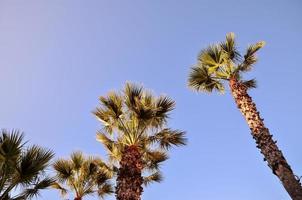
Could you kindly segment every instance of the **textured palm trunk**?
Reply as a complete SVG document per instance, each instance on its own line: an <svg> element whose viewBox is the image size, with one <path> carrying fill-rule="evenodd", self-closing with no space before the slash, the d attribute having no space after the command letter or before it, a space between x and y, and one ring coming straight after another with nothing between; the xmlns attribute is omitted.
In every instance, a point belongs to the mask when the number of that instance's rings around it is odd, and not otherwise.
<svg viewBox="0 0 302 200"><path fill-rule="evenodd" d="M302 200L302 189L300 181L296 178L291 168L282 153L277 146L275 141L272 139L272 135L270 134L268 129L264 126L263 120L257 110L255 103L253 103L252 98L248 95L246 87L236 79L231 79L230 84L231 92L239 109L245 118L251 131L251 133L256 142L257 146L261 151L264 156L264 160L267 161L268 165L272 170L273 173L279 178L283 185L286 190L292 199L297 200Z"/></svg>
<svg viewBox="0 0 302 200"><path fill-rule="evenodd" d="M124 150L122 156L122 158L120 162L120 167L118 173L116 191L116 196L117 200L140 200L143 190L142 183L143 185L142 170L142 165L141 154L136 146L127 146Z"/></svg>

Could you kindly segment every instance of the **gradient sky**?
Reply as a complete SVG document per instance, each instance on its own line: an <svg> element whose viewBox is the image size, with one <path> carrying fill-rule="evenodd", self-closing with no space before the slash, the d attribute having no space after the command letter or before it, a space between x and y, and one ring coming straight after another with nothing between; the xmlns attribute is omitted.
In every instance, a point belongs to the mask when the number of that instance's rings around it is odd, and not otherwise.
<svg viewBox="0 0 302 200"><path fill-rule="evenodd" d="M286 200L290 199L277 178L273 176L256 147L246 123L234 103L229 93L225 95L196 93L189 90L186 83L189 69L195 62L198 52L209 44L223 40L227 32L235 32L238 37L239 49L243 50L250 44L264 39L268 44L259 53L259 61L254 70L246 77L257 77L259 88L250 92L254 99L262 115L295 173L302 176L301 142L302 106L301 86L302 4L299 0L284 1L279 0L227 1L203 0L154 0L150 1L134 0L125 1L79 0L50 0L46 1L30 0L0 0L0 128L16 128L24 131L29 141L53 149L57 157L68 156L73 150L82 150L88 154L106 156L103 147L95 139L96 130L102 127L91 113L98 104L98 97L112 90L120 90L126 81L138 82L158 94L166 94L176 101L176 108L172 113L169 125L174 128L185 130L189 139L189 146L172 150L171 159L162 166L165 179L161 184L155 184L145 189L143 200L185 200ZM57 191L43 191L40 200L60 199Z"/></svg>

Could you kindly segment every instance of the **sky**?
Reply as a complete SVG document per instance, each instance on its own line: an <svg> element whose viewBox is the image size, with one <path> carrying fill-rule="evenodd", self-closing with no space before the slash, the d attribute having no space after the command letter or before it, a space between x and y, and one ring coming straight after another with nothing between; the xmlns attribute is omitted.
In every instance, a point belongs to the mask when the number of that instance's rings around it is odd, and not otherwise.
<svg viewBox="0 0 302 200"><path fill-rule="evenodd" d="M187 88L187 78L191 66L195 64L199 51L208 45L223 40L227 32L235 32L239 48L242 52L250 44L263 40L268 44L258 53L259 61L254 70L244 77L257 79L259 87L250 92L261 114L296 175L302 176L301 142L302 138L300 126L302 122L301 69L302 2L298 0L256 0L250 1L230 0L226 1L210 0L131 0L127 1L81 0L0 0L0 128L23 130L31 144L37 144L54 150L57 158L62 157L67 158L74 150L81 150L89 155L98 155L106 159L106 153L101 144L95 140L96 132L102 126L91 113L98 104L98 97L112 90L121 90L126 81L142 84L157 95L165 94L176 101L176 109L172 112L169 122L169 127L186 131L189 142L187 146L173 149L170 153L170 159L163 164L164 181L144 189L143 200L165 199L181 200L185 199L228 200L290 200L278 179L274 176L256 147L246 123L227 90L226 95L197 93ZM40 200L60 199L58 191L47 190L41 192ZM95 196L86 199L97 199Z"/></svg>

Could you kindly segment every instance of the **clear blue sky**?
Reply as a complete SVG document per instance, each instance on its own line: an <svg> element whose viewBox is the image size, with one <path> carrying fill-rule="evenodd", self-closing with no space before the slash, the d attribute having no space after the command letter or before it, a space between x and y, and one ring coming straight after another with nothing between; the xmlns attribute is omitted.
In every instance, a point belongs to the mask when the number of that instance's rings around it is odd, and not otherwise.
<svg viewBox="0 0 302 200"><path fill-rule="evenodd" d="M105 155L103 148L95 139L95 131L101 127L90 112L98 105L98 97L113 89L120 89L127 80L142 83L157 94L167 94L177 102L176 110L171 115L170 126L176 129L186 130L190 145L183 148L174 149L171 153L171 159L163 165L165 180L160 184L154 184L145 190L143 199L194 200L289 200L288 196L277 178L273 176L255 145L245 121L236 107L230 95L210 95L191 92L185 85L190 66L196 62L196 56L201 48L217 41L223 40L226 33L231 31L237 33L240 49L244 50L247 45L260 40L266 40L267 46L259 52L259 62L248 77L257 77L259 88L251 92L265 121L296 174L302 175L301 139L302 107L301 85L302 3L298 0L285 1L275 0L234 1L196 0L111 1L93 0L65 0L33 1L0 0L0 128L16 128L24 130L29 141L53 149L58 157L67 156L74 150L83 150L86 154ZM56 191L44 191L39 199L47 200L60 198Z"/></svg>

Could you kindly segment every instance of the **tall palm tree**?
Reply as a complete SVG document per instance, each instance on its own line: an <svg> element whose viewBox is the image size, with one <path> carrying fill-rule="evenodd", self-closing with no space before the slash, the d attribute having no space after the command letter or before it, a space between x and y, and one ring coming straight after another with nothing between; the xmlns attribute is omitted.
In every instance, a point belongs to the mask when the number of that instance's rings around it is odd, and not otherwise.
<svg viewBox="0 0 302 200"><path fill-rule="evenodd" d="M104 128L98 132L97 139L103 143L109 154L109 160L118 165L117 181L116 190L116 196L117 200L140 200L143 189L143 184L147 185L154 181L159 182L163 179L159 169L159 165L168 158L167 152L171 146L185 145L186 141L183 131L173 130L167 127L167 121L169 113L174 109L175 102L166 96L154 97L151 93L146 91L143 87L127 83L124 89L121 93L115 92L110 92L106 97L100 97L100 106L96 109L94 113L98 120L100 120Z"/></svg>
<svg viewBox="0 0 302 200"><path fill-rule="evenodd" d="M0 200L21 200L30 199L38 195L39 195L40 190L44 189L50 186L55 180L46 176L45 175L45 171L54 155L52 151L40 147L35 145L27 147L25 147L24 134L16 130L9 131L5 130L1 130L0 133ZM16 194L16 191L20 191L20 192ZM18 188L18 190L14 189Z"/></svg>
<svg viewBox="0 0 302 200"><path fill-rule="evenodd" d="M106 195L113 193L113 189L111 185L110 180L113 175L113 170L102 161L101 159L92 157L85 157L82 152L75 152L71 154L71 159L60 159L56 161L53 165L56 173L57 182L53 184L53 188L60 190L63 197L67 194L68 190L67 187L76 194L74 200L81 200L84 196L91 195L96 193L102 198Z"/></svg>
<svg viewBox="0 0 302 200"><path fill-rule="evenodd" d="M202 50L198 57L198 62L191 70L188 82L189 87L197 91L208 92L217 91L223 93L225 87L223 83L228 83L232 95L239 109L245 118L250 129L253 137L256 140L257 146L260 149L273 173L279 178L287 192L288 192L292 199L298 200L302 200L302 188L300 182L295 176L291 168L282 153L277 146L268 129L264 124L263 120L258 112L255 104L249 95L248 90L256 87L256 83L254 79L249 80L245 80L242 78L242 74L251 70L257 61L256 52L264 46L265 42L261 41L248 47L245 54L242 57L236 48L235 37L233 33L228 33L225 41L208 47L208 48Z"/></svg>

